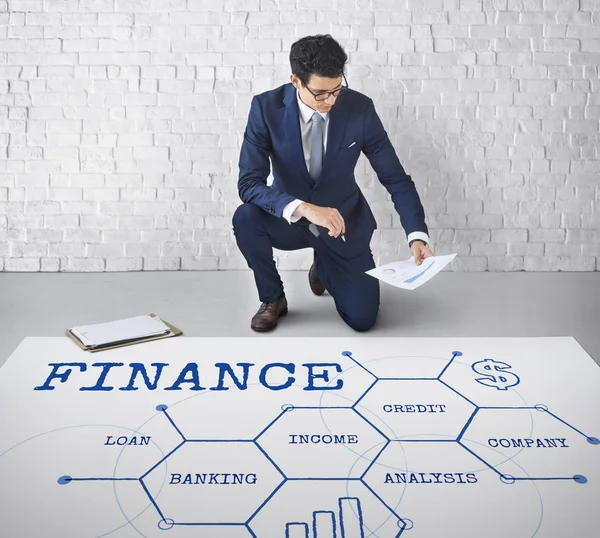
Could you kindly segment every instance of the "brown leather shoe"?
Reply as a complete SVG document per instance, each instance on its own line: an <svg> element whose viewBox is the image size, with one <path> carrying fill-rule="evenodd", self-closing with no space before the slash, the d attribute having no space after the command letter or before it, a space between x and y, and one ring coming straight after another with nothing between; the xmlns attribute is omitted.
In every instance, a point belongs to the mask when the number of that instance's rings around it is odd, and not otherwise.
<svg viewBox="0 0 600 538"><path fill-rule="evenodd" d="M316 271L313 264L310 269L308 275L309 282L310 288L315 295L320 296L326 291L325 288L317 276Z"/></svg>
<svg viewBox="0 0 600 538"><path fill-rule="evenodd" d="M277 326L279 317L286 315L288 312L288 307L285 295L282 296L282 297L273 302L267 303L262 303L257 312L253 317L251 321L251 327L254 331L263 332L272 330Z"/></svg>

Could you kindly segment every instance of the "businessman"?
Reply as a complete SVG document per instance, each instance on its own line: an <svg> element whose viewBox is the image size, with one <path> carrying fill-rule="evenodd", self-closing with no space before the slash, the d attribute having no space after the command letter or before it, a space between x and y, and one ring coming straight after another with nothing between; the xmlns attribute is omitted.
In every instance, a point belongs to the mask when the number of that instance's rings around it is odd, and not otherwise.
<svg viewBox="0 0 600 538"><path fill-rule="evenodd" d="M361 151L365 154L381 182L389 192L417 264L432 255L423 208L413 181L404 171L370 98L348 87L344 70L348 58L342 47L329 34L303 37L293 44L290 52L291 82L256 96L252 100L239 160L238 192L243 203L237 208L233 217L233 228L238 246L253 272L261 305L251 321L251 328L256 331L273 330L288 308L283 286L273 258L273 247L281 250L314 249L314 261L308 273L309 286L314 294L321 295L326 291L333 297L337 311L345 323L357 331L366 331L375 324L380 302L379 281L364 272L376 267L369 244L377 222L355 179L354 170ZM269 187L266 182L272 167L273 183Z"/></svg>

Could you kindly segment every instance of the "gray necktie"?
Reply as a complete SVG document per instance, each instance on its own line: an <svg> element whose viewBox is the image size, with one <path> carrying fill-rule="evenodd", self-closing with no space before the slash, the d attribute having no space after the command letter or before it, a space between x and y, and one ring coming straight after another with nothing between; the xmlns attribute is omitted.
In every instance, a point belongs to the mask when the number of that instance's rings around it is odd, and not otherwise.
<svg viewBox="0 0 600 538"><path fill-rule="evenodd" d="M310 138L310 150L309 173L315 183L321 174L323 163L323 117L316 111L311 118L312 124Z"/></svg>

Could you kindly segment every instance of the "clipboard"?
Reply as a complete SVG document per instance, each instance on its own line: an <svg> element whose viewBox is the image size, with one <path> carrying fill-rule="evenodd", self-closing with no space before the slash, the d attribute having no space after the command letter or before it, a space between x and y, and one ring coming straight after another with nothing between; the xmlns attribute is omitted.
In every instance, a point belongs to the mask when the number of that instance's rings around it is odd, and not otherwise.
<svg viewBox="0 0 600 538"><path fill-rule="evenodd" d="M156 340L183 335L183 331L153 313L148 315L162 321L171 331L167 334L120 341L107 344L102 344L97 346L91 347L84 345L78 337L69 329L66 330L66 334L83 350L93 353L101 351L123 347Z"/></svg>

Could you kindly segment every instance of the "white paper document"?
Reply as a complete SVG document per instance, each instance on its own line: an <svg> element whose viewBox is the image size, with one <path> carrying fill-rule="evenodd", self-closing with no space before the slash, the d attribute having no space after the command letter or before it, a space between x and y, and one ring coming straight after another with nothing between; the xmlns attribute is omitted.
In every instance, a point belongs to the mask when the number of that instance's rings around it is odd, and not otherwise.
<svg viewBox="0 0 600 538"><path fill-rule="evenodd" d="M448 255L440 256L432 256L424 259L421 265L416 265L413 257L405 261L392 262L373 269L366 272L368 274L382 281L397 287L409 290L414 290L432 278L456 257L456 253Z"/></svg>
<svg viewBox="0 0 600 538"><path fill-rule="evenodd" d="M144 315L105 323L73 327L71 331L85 346L96 346L116 342L138 339L151 336L155 336L167 334L170 330L160 319L148 315Z"/></svg>

